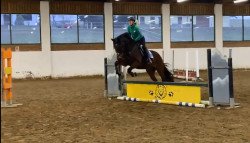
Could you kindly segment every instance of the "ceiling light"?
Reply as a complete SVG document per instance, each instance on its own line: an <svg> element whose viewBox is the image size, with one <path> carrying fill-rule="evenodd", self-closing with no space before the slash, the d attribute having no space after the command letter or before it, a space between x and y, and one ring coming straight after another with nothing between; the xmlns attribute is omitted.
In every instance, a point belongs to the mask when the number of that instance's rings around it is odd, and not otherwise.
<svg viewBox="0 0 250 143"><path fill-rule="evenodd" d="M234 3L248 2L247 1L249 0L235 0Z"/></svg>
<svg viewBox="0 0 250 143"><path fill-rule="evenodd" d="M178 3L184 2L188 0L177 0Z"/></svg>

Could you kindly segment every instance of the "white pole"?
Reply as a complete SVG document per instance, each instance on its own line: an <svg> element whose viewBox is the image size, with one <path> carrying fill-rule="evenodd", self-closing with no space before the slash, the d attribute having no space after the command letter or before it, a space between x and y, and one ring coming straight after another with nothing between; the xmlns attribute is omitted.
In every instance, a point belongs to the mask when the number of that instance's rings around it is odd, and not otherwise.
<svg viewBox="0 0 250 143"><path fill-rule="evenodd" d="M189 58L189 54L187 50L186 53L186 81L188 81L188 69L189 67L188 68L189 60L188 62Z"/></svg>
<svg viewBox="0 0 250 143"><path fill-rule="evenodd" d="M172 50L172 72L174 75L174 67L175 69L174 64L174 57L175 59L174 54L174 50Z"/></svg>
<svg viewBox="0 0 250 143"><path fill-rule="evenodd" d="M122 66L123 68L123 73L124 77L123 77L125 81L127 78L127 70L126 66Z"/></svg>
<svg viewBox="0 0 250 143"><path fill-rule="evenodd" d="M232 49L229 49L229 58L232 58Z"/></svg>
<svg viewBox="0 0 250 143"><path fill-rule="evenodd" d="M196 78L198 79L200 77L199 72L199 52L200 51L196 50Z"/></svg>

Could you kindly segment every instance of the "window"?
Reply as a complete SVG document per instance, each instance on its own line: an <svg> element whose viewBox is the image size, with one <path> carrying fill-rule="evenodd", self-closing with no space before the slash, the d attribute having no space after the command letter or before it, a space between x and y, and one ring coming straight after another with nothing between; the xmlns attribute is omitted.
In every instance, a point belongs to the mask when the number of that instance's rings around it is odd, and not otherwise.
<svg viewBox="0 0 250 143"><path fill-rule="evenodd" d="M161 16L157 15L153 16L153 15L149 16L138 16L138 20L140 28L140 29L142 33L145 37L145 40L148 42L161 42L162 40L162 31L161 27L162 23L161 20Z"/></svg>
<svg viewBox="0 0 250 143"><path fill-rule="evenodd" d="M51 24L51 43L78 43L78 39L77 24L77 15L52 15L50 16Z"/></svg>
<svg viewBox="0 0 250 143"><path fill-rule="evenodd" d="M194 41L214 41L214 16L206 15L203 15L199 16L172 16L170 17L171 25L171 41L174 42Z"/></svg>
<svg viewBox="0 0 250 143"><path fill-rule="evenodd" d="M129 17L133 17L137 18L138 22L138 27L139 25L142 34L144 35L146 42L161 42L162 40L162 28L161 30L162 23L161 16L159 15L146 15L148 16L142 15L115 15L113 16L114 30L114 37L116 37L125 32L127 32L128 23L128 19Z"/></svg>
<svg viewBox="0 0 250 143"><path fill-rule="evenodd" d="M250 16L245 16L243 17L244 21L244 40L250 40Z"/></svg>
<svg viewBox="0 0 250 143"><path fill-rule="evenodd" d="M127 32L127 28L129 24L128 23L128 18L131 17L137 17L134 15L114 15L113 18L114 22L113 20L114 26L114 37L116 37L123 33Z"/></svg>
<svg viewBox="0 0 250 143"><path fill-rule="evenodd" d="M171 41L175 42L180 41L192 41L192 16L172 16L170 17L171 21Z"/></svg>
<svg viewBox="0 0 250 143"><path fill-rule="evenodd" d="M193 16L193 35L194 41L214 41L214 16Z"/></svg>
<svg viewBox="0 0 250 143"><path fill-rule="evenodd" d="M40 15L38 14L1 14L1 44L35 44L40 43Z"/></svg>
<svg viewBox="0 0 250 143"><path fill-rule="evenodd" d="M243 39L243 34L242 36L243 31L242 26L242 16L223 16L223 40L226 41L242 41Z"/></svg>
<svg viewBox="0 0 250 143"><path fill-rule="evenodd" d="M102 15L52 15L50 16L51 22L51 43L102 43L104 42L103 17Z"/></svg>
<svg viewBox="0 0 250 143"><path fill-rule="evenodd" d="M10 14L1 14L1 44L10 44Z"/></svg>
<svg viewBox="0 0 250 143"><path fill-rule="evenodd" d="M40 16L37 14L11 14L11 25L12 31L11 29L12 40L12 44L17 44L36 43L40 43Z"/></svg>
<svg viewBox="0 0 250 143"><path fill-rule="evenodd" d="M223 16L223 40L226 41L243 41L250 40L250 16Z"/></svg>
<svg viewBox="0 0 250 143"><path fill-rule="evenodd" d="M99 15L79 15L78 21L79 29L79 43L103 43L104 41L104 37L103 16Z"/></svg>

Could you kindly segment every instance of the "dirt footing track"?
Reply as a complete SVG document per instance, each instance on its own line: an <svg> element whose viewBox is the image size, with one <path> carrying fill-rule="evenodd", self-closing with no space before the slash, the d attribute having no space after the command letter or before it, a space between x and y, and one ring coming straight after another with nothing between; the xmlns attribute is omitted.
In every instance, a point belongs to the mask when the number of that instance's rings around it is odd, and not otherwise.
<svg viewBox="0 0 250 143"><path fill-rule="evenodd" d="M15 101L24 105L16 108L1 109L1 142L6 143L27 143L31 142L38 143L83 142L90 143L90 142L115 143L122 142L135 143L150 142L155 143L159 142L168 143L177 143L183 142L187 143L196 142L216 143L214 142L235 143L243 143L250 142L250 71L242 71L234 71L235 98L237 102L241 102L241 108L227 110L223 108L219 110L216 108L208 109L204 109L149 103L133 102L129 102L117 100L110 100L103 97L104 83L104 79L100 77L91 77L72 79L34 80L15 80L13 87ZM135 79L149 80L148 76L142 75ZM207 90L203 89L204 98L207 97Z"/></svg>

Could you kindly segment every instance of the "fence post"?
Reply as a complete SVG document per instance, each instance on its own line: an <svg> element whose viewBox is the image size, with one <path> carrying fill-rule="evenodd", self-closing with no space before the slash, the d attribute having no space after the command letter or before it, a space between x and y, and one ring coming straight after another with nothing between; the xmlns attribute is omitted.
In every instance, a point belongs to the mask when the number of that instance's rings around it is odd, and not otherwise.
<svg viewBox="0 0 250 143"><path fill-rule="evenodd" d="M1 107L17 107L19 105L23 105L21 104L13 104L12 98L13 100L12 85L12 53L11 48L7 48L7 49L2 48L1 51L1 60L2 66L1 71L2 85L1 90L2 88L1 99Z"/></svg>

